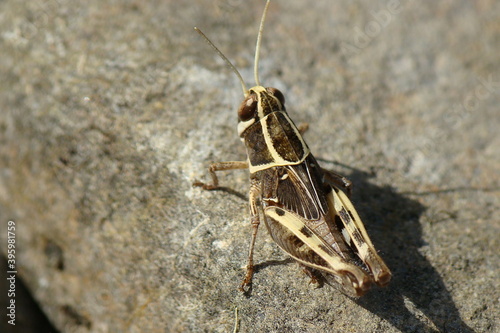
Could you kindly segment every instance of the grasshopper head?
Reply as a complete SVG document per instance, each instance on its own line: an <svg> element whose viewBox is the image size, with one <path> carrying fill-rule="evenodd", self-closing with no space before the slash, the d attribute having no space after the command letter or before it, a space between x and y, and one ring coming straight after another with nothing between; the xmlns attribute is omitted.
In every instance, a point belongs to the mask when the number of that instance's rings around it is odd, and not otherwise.
<svg viewBox="0 0 500 333"><path fill-rule="evenodd" d="M262 119L271 113L279 111L286 111L285 106L285 101L284 96L281 91L275 88L271 87L257 86L250 88L245 98L238 109L238 118L239 122L238 127L238 133L242 138L242 135L252 124L257 123Z"/></svg>

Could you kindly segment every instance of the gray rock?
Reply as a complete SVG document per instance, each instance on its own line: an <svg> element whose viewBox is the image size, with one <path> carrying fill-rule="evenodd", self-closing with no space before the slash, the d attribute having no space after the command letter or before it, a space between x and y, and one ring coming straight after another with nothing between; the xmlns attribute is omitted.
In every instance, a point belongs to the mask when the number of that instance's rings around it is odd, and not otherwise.
<svg viewBox="0 0 500 333"><path fill-rule="evenodd" d="M386 289L375 289L360 300L352 300L330 287L315 288L301 269L272 243L263 226L254 255L259 264L252 293L248 298L237 290L243 276L250 236L247 201L248 175L244 170L221 175L220 181L234 192L207 192L191 186L192 181L209 179L205 168L212 161L245 159L244 150L236 133L236 109L243 97L236 77L192 29L198 25L239 68L248 85L253 85L253 53L263 2L223 1L111 2L93 1L3 2L0 6L0 108L0 219L2 227L2 253L6 253L6 221L16 221L17 275L24 280L52 322L63 332L232 332L237 307L240 332L500 332L498 302L500 298L499 219L499 176L500 6L496 0L431 2L399 1L273 1L268 14L261 53L260 76L263 85L277 87L285 93L289 113L296 123L309 122L310 128L304 137L324 167L347 175L355 184L353 199L378 250L393 271L393 281Z"/></svg>

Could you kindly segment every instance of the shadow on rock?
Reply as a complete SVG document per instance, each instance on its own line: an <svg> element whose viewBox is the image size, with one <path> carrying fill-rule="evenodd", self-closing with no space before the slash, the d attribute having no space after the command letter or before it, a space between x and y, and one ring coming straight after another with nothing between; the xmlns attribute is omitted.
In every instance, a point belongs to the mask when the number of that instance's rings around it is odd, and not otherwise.
<svg viewBox="0 0 500 333"><path fill-rule="evenodd" d="M404 332L475 332L463 322L450 294L446 288L439 274L418 250L423 244L421 226L419 220L426 208L418 202L404 197L388 187L378 187L367 182L368 174L357 170L349 176L355 185L352 199L363 220L370 236L375 246L393 273L392 280L387 288L373 290L355 302L361 306L380 317L388 321L395 327Z"/></svg>

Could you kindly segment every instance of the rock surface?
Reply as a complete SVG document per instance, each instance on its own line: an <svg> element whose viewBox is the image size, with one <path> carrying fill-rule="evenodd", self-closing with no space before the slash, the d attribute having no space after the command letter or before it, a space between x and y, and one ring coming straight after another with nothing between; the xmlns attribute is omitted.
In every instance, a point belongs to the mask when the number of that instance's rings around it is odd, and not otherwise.
<svg viewBox="0 0 500 333"><path fill-rule="evenodd" d="M353 199L376 246L393 271L393 281L386 289L375 289L360 300L351 300L329 286L318 288L309 283L309 278L272 243L263 226L256 247L257 270L252 294L248 297L236 290L244 274L250 231L247 200L248 179L245 170L222 174L219 180L234 191L205 192L190 185L196 179L208 179L206 168L211 161L245 159L244 150L236 134L236 109L242 98L239 81L193 30L197 25L222 49L252 86L254 44L264 1L162 1L140 2L98 1L74 2L64 1L9 1L0 3L0 140L0 197L1 253L6 253L6 221L15 220L18 272L52 322L61 332L232 332L237 308L240 332L500 332L499 300L500 296L499 220L500 120L500 4L496 0L419 2L413 1L272 1L265 28L260 63L261 83L283 90L292 119L311 125L304 138L324 167L345 174L355 183Z"/></svg>

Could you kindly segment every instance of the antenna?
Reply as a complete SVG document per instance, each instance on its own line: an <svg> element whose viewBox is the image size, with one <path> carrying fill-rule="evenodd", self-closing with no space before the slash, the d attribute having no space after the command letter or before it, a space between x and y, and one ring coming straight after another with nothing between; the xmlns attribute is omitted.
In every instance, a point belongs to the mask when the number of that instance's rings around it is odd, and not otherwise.
<svg viewBox="0 0 500 333"><path fill-rule="evenodd" d="M254 64L254 75L255 81L257 86L260 86L260 82L258 76L258 67L260 48L261 44L262 34L264 26L264 24L267 12L270 2L270 0L267 0L262 17L260 24L257 41L256 44L256 48Z"/></svg>
<svg viewBox="0 0 500 333"><path fill-rule="evenodd" d="M243 91L244 95L247 96L248 92L248 90L241 75L236 68L222 52L216 47L200 29L196 27L194 27L195 31L199 33L205 40L214 50L226 63L232 70L236 75L240 81Z"/></svg>

